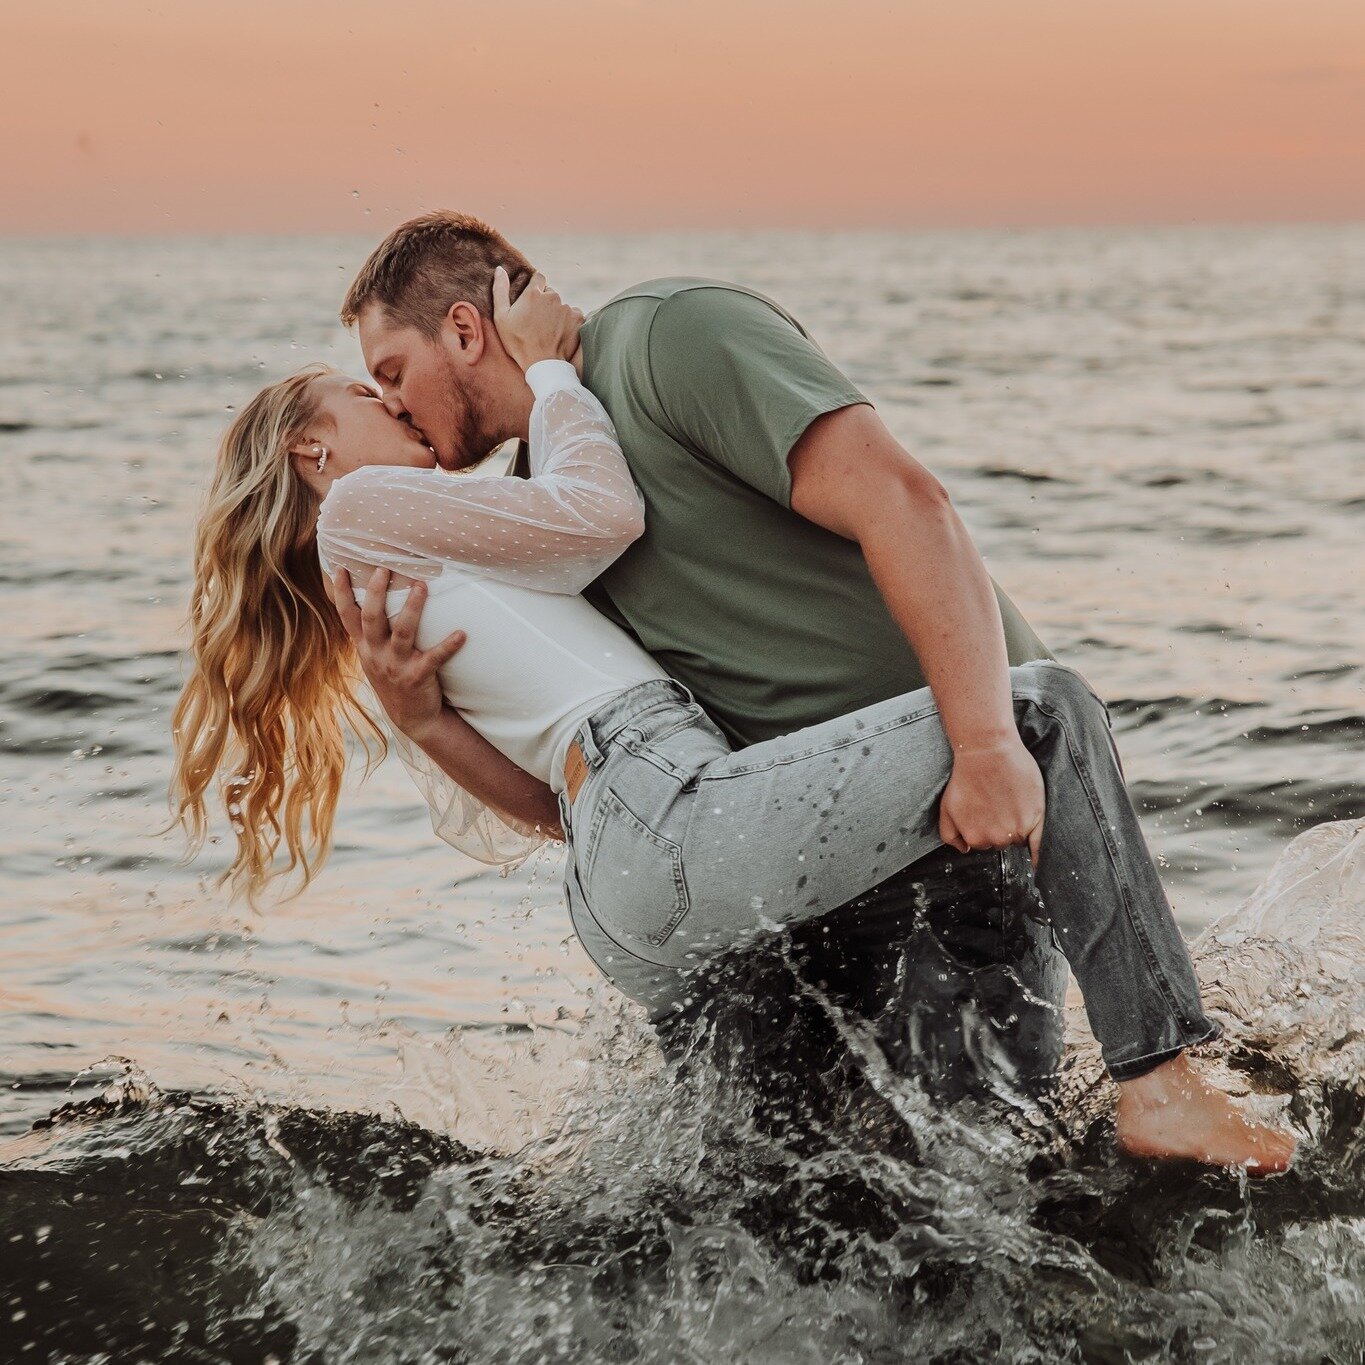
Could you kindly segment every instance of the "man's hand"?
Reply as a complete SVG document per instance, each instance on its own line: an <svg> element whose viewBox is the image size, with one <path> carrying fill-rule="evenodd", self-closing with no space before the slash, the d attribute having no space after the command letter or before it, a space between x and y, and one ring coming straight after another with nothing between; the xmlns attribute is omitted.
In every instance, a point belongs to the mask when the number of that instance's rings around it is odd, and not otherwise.
<svg viewBox="0 0 1365 1365"><path fill-rule="evenodd" d="M1045 787L1039 766L1018 736L990 746L956 752L952 774L940 799L940 839L961 852L1027 843L1033 865L1037 867L1045 813Z"/></svg>
<svg viewBox="0 0 1365 1365"><path fill-rule="evenodd" d="M396 729L421 747L422 736L438 723L445 703L437 671L462 648L468 636L462 631L455 632L427 651L415 648L416 631L427 596L426 584L419 581L411 588L406 603L390 627L385 605L391 572L377 567L367 585L363 611L356 603L350 575L344 568L336 570L334 600L349 638L355 643L363 671L383 709Z"/></svg>
<svg viewBox="0 0 1365 1365"><path fill-rule="evenodd" d="M984 564L942 484L895 440L870 405L855 405L827 414L813 422L790 453L791 510L859 544L873 579L920 662L954 752L954 768L940 805L940 838L959 851L1009 846L1027 841L1036 866L1045 806L1044 786L1039 768L1019 737L1014 719L1006 642L998 602Z"/></svg>

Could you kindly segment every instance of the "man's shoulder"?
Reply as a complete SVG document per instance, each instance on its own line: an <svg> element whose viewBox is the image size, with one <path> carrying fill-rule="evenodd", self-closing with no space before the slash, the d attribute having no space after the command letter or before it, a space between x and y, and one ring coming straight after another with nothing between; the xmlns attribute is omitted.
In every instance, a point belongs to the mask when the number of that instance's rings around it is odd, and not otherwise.
<svg viewBox="0 0 1365 1365"><path fill-rule="evenodd" d="M714 325L723 325L723 321L713 316L725 300L741 300L750 305L761 296L743 286L722 280L688 276L667 276L643 281L625 288L591 314L582 330L585 383L605 401L606 387L613 383L625 383L638 394L653 387L653 361L662 347L666 357L681 349L684 353L709 315Z"/></svg>
<svg viewBox="0 0 1365 1365"><path fill-rule="evenodd" d="M661 420L668 401L663 391L680 386L700 393L718 364L735 372L791 354L791 348L815 350L814 344L801 324L778 304L749 286L703 277L669 276L642 282L625 289L591 315L581 332L585 384L612 410L612 399L627 393Z"/></svg>
<svg viewBox="0 0 1365 1365"><path fill-rule="evenodd" d="M677 275L649 279L627 287L614 296L604 307L610 307L617 303L632 299L647 299L661 302L677 295L699 289L718 289L751 292L743 286L732 282L709 278Z"/></svg>
<svg viewBox="0 0 1365 1365"><path fill-rule="evenodd" d="M620 306L636 302L646 305L644 311L651 315L661 306L675 300L701 304L709 300L719 303L741 299L756 300L786 316L785 311L774 301L753 288L734 282L704 277L682 276L667 276L641 282L623 289L594 312L593 319L610 320L613 312L624 313L630 310Z"/></svg>
<svg viewBox="0 0 1365 1365"><path fill-rule="evenodd" d="M585 355L632 354L650 353L666 362L679 355L686 356L698 346L715 344L716 339L763 335L775 328L808 336L799 321L773 300L753 288L733 282L702 277L670 276L645 281L624 289L591 315L583 331Z"/></svg>

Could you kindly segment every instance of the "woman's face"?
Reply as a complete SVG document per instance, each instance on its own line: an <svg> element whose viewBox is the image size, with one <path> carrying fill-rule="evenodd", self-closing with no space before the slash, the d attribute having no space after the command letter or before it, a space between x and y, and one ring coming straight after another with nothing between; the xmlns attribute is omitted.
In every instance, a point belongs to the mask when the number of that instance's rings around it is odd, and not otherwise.
<svg viewBox="0 0 1365 1365"><path fill-rule="evenodd" d="M419 429L393 416L387 411L377 391L370 384L341 375L323 375L313 381L313 392L318 398L317 418L308 428L307 442L319 442L329 451L322 476L328 483L360 467L377 465L436 468L436 457Z"/></svg>

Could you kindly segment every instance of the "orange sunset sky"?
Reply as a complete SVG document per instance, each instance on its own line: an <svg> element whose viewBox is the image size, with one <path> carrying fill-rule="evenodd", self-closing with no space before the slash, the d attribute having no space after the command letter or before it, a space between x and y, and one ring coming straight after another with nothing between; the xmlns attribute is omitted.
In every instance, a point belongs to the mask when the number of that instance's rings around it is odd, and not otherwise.
<svg viewBox="0 0 1365 1365"><path fill-rule="evenodd" d="M427 206L465 207L515 230L1322 221L1365 219L1365 0L504 0L476 5L465 0L221 0L56 0L7 12L0 75L5 136L0 151L0 232L373 232Z"/></svg>

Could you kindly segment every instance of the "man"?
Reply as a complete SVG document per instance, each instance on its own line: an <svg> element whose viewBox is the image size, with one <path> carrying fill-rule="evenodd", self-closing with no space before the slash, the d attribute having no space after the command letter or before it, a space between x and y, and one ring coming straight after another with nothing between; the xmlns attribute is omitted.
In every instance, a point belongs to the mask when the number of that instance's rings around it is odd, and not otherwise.
<svg viewBox="0 0 1365 1365"><path fill-rule="evenodd" d="M655 1019L666 1047L685 1056L688 1029L709 1047L734 1023L732 1057L785 1042L790 1003L808 1000L812 980L873 1020L889 1059L942 1095L1045 1082L1060 1054L1059 1003L1065 975L1048 923L1029 914L1045 815L1044 769L1057 794L1048 848L1073 840L1086 856L1057 864L1076 892L1051 908L1088 983L1087 1012L1107 1027L1132 1014L1144 1024L1105 1065L1118 1085L1116 1135L1127 1151L1283 1171L1295 1151L1290 1134L1248 1122L1231 1099L1190 1066L1185 1050L1219 1032L1201 1010L1198 982L1126 792L1104 705L1073 670L1055 667L1033 695L1014 697L1012 667L1051 656L988 574L940 483L891 437L870 405L779 306L748 290L712 281L659 280L625 290L584 325L575 364L611 414L646 504L646 531L594 585L594 601L629 628L739 743L793 731L928 686L952 754L949 775L903 774L907 800L938 801L939 835L956 857L926 859L788 935L803 976L774 994L716 992L708 969L690 979L677 1013ZM400 226L371 255L343 305L391 413L416 423L446 469L474 462L505 439L527 436L533 397L492 324L495 269L500 293L533 277L529 262L490 227L461 215L439 212ZM414 656L415 612L404 609L392 634L377 593L362 616L339 572L337 605L390 719L429 715L406 731L458 780L458 717L443 705L433 674L460 636ZM765 1116L781 1123L800 1085L783 1085ZM575 919L587 943L591 917Z"/></svg>
<svg viewBox="0 0 1365 1365"><path fill-rule="evenodd" d="M577 365L610 414L647 505L646 533L587 594L689 688L736 745L751 743L929 685L956 755L939 807L943 849L794 934L815 972L875 1021L892 1059L952 1091L982 1058L993 1058L1027 1085L1053 1072L1060 1052L1060 1004L1067 973L1046 926L1030 917L1029 852L1035 852L1044 817L1043 780L1014 723L1007 667L1051 655L1007 597L993 583L942 485L891 436L868 400L832 365L791 316L753 291L714 282L673 278L628 288L585 323ZM492 228L460 214L434 213L400 226L374 253L348 292L341 318L353 326L391 412L419 426L446 469L472 463L509 438L525 437L531 397L490 324L492 268L505 265L517 291L532 275L531 263ZM391 680L362 653L380 700L391 713L404 705Z"/></svg>

